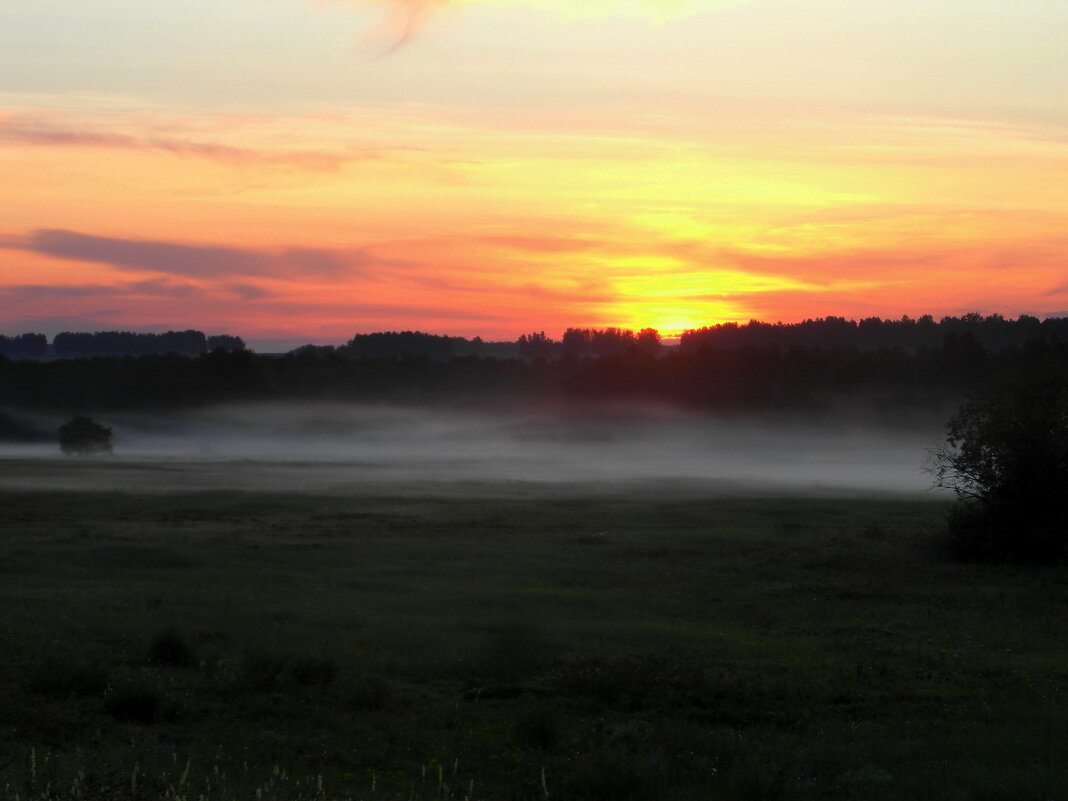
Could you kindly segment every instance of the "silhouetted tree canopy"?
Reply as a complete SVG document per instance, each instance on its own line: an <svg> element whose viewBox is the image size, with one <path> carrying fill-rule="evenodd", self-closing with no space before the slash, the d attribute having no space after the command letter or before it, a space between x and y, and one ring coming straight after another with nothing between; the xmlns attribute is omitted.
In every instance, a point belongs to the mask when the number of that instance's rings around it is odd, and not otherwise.
<svg viewBox="0 0 1068 801"><path fill-rule="evenodd" d="M403 331L405 332L385 332L366 334L357 334L345 345L338 349L343 355L360 359L407 358L447 359L453 354L454 346L459 338L435 335L421 332Z"/></svg>
<svg viewBox="0 0 1068 801"><path fill-rule="evenodd" d="M644 328L638 333L637 342L640 347L646 350L654 353L658 351L662 343L662 337L657 329L649 328Z"/></svg>
<svg viewBox="0 0 1068 801"><path fill-rule="evenodd" d="M544 358L554 355L559 344L547 336L544 331L538 331L528 334L522 334L517 341L518 355L522 358Z"/></svg>
<svg viewBox="0 0 1068 801"><path fill-rule="evenodd" d="M211 351L219 348L229 351L242 351L246 349L246 344L241 337L230 335L214 335L207 337L206 344L207 350Z"/></svg>
<svg viewBox="0 0 1068 801"><path fill-rule="evenodd" d="M963 405L949 423L946 445L936 453L935 481L938 486L954 490L959 502L949 520L950 544L958 557L985 560L1062 561L1068 541L1068 383L1062 374L1046 373L987 391Z"/></svg>
<svg viewBox="0 0 1068 801"><path fill-rule="evenodd" d="M617 401L673 405L707 413L837 414L840 409L888 420L945 419L967 394L1026 364L1039 371L1068 363L1068 339L1056 334L1064 320L1015 320L975 317L900 322L906 331L928 331L930 343L916 347L859 344L868 329L895 330L899 323L831 318L793 326L759 323L717 326L701 337L688 336L681 347L657 345L655 330L569 328L558 342L539 331L502 343L410 332L361 333L341 347L307 346L279 356L221 347L184 356L176 352L38 360L0 357L0 410L43 412L68 409L71 397L92 415L120 409L160 409L230 401L305 399L419 404L534 405ZM986 345L981 329L1032 333L1019 344ZM814 337L817 345L794 341Z"/></svg>
<svg viewBox="0 0 1068 801"><path fill-rule="evenodd" d="M83 455L112 452L112 430L85 416L75 416L62 425L58 431L59 442L62 452L66 454Z"/></svg>
<svg viewBox="0 0 1068 801"><path fill-rule="evenodd" d="M612 327L602 329L590 329L568 328L562 338L563 353L575 356L583 356L587 355L602 356L624 352L637 343L637 338L634 331Z"/></svg>
<svg viewBox="0 0 1068 801"><path fill-rule="evenodd" d="M189 330L185 331L170 331L158 334L109 331L89 333L63 332L56 335L52 343L53 352L58 356L65 357L160 354L173 353L184 355L196 355L207 351L207 337L200 331Z"/></svg>
<svg viewBox="0 0 1068 801"><path fill-rule="evenodd" d="M20 359L43 359L51 355L66 358L78 358L100 356L134 356L154 354L162 355L170 353L193 356L218 348L231 351L243 350L247 347L240 337L225 334L206 337L201 331L188 330L159 333L138 333L126 331L64 332L55 335L50 345L44 334L28 333L12 337L0 336L0 355Z"/></svg>
<svg viewBox="0 0 1068 801"><path fill-rule="evenodd" d="M912 353L948 345L966 353L978 350L1001 352L1038 343L1055 344L1068 341L1068 318L1039 319L1025 314L1011 321L996 313L988 316L972 313L957 317L945 317L936 322L930 315L889 320L873 317L855 320L832 316L795 323L770 323L753 320L745 324L725 323L686 331L680 337L679 350L711 350L818 348L842 348L864 350L902 349ZM587 328L567 328L559 342L538 331L523 335L513 342L485 342L479 337L467 338L408 331L358 334L336 350L339 355L354 359L424 358L438 360L468 356L507 358L597 357L626 352L636 345L650 352L660 352L660 335L655 329ZM117 331L59 333L49 345L45 335L30 333L10 337L0 336L0 356L18 359L39 359L53 356L72 358L179 354L192 357L219 348L232 352L247 349L241 337L222 334L208 337L196 330L154 334Z"/></svg>
<svg viewBox="0 0 1068 801"><path fill-rule="evenodd" d="M756 347L813 347L900 348L912 351L941 345L946 339L969 340L988 350L1002 350L1041 340L1068 340L1068 318L1048 318L1044 320L1022 314L1015 322L997 314L986 316L971 312L960 317L947 316L936 322L929 314L916 319L906 315L899 320L884 320L873 316L859 321L833 316L805 320L798 323L769 323L753 320L746 324L726 323L683 332L679 344L685 349L707 346L719 348Z"/></svg>
<svg viewBox="0 0 1068 801"><path fill-rule="evenodd" d="M699 410L733 412L831 410L842 403L889 416L921 410L944 416L971 390L1020 365L1068 362L1068 345L1048 342L991 352L976 343L949 339L939 346L917 351L836 347L658 349L652 352L635 341L624 350L601 355L571 353L548 359L501 358L473 355L432 358L422 355L354 358L345 348L307 347L281 357L220 349L191 358L177 354L67 359L47 361L0 359L0 409L35 411L66 409L72 397L92 413L123 409L167 408L237 400L306 399L418 403L564 403L574 401L632 401L674 405Z"/></svg>
<svg viewBox="0 0 1068 801"><path fill-rule="evenodd" d="M26 333L12 337L0 336L0 355L15 358L29 358L34 359L46 356L48 352L48 345L47 338L42 334Z"/></svg>

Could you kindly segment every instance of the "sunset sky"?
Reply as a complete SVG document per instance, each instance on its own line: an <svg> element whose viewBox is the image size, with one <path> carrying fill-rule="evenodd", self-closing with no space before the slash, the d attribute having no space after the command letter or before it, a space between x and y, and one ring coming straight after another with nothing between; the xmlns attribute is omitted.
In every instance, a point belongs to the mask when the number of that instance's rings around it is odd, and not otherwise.
<svg viewBox="0 0 1068 801"><path fill-rule="evenodd" d="M357 332L404 328L505 340L537 328L557 338L565 326L657 327L665 334L724 320L984 313L1068 314L1068 4L1060 0L426 0L90 0L0 0L0 332L190 328L239 334L263 349L343 341Z"/></svg>

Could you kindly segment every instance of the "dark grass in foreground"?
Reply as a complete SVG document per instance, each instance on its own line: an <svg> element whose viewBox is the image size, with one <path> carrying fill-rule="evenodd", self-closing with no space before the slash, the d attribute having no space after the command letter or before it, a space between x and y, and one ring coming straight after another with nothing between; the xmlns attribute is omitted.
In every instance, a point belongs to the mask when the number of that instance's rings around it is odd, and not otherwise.
<svg viewBox="0 0 1068 801"><path fill-rule="evenodd" d="M544 799L566 801L695 799L1068 799L1064 765L1068 719L1068 573L1063 569L947 564L933 546L946 506L919 502L817 500L423 499L244 495L227 493L155 497L109 494L0 494L4 524L0 538L0 795L4 799Z"/></svg>

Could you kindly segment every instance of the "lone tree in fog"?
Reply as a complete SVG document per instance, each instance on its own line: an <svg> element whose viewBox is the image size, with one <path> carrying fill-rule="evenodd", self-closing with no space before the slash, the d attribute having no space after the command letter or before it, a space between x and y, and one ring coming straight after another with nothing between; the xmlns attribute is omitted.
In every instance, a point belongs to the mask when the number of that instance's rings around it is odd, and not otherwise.
<svg viewBox="0 0 1068 801"><path fill-rule="evenodd" d="M946 444L935 452L934 474L936 486L954 490L959 501L949 517L950 546L957 557L980 560L1059 561L1065 558L1068 541L1068 381L1046 375L1039 379L994 389L964 404L949 422Z"/></svg>
<svg viewBox="0 0 1068 801"><path fill-rule="evenodd" d="M62 452L66 454L83 455L112 452L112 430L85 416L74 416L58 429L59 442Z"/></svg>

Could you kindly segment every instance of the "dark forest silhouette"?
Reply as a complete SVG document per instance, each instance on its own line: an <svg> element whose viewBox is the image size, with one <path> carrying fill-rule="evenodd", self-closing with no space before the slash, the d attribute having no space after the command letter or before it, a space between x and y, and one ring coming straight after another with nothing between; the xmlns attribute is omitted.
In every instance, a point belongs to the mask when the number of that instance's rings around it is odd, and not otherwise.
<svg viewBox="0 0 1068 801"><path fill-rule="evenodd" d="M120 356L175 353L181 355L194 356L219 348L232 351L245 349L245 342L239 337L228 335L207 336L200 331L186 330L161 333L137 333L125 331L79 332L62 332L56 335L50 344L43 334L28 333L12 337L0 336L0 354L9 358L38 359L50 357L71 358L101 356Z"/></svg>
<svg viewBox="0 0 1068 801"><path fill-rule="evenodd" d="M724 323L686 331L679 337L679 349L779 349L801 347L920 350L941 347L954 338L964 349L976 344L994 352L1038 342L1068 341L1068 318L1039 318L1023 314L1013 321L997 314L986 316L972 313L957 317L945 317L936 322L930 315L889 320L874 317L857 320L831 316L794 323L770 323L754 320L744 324ZM663 344L656 329L588 328L569 327L557 341L540 331L522 335L515 342L488 342L479 337L469 338L410 331L394 331L357 334L341 347L308 345L297 350L339 354L348 358L365 359L423 357L442 360L457 356L519 357L527 359L571 356L605 356L637 349L656 354ZM194 357L221 348L228 351L246 350L245 342L235 335L207 335L194 329L161 333L136 333L127 331L61 332L50 341L41 333L26 333L11 337L0 336L0 355L11 358L28 359L180 354Z"/></svg>
<svg viewBox="0 0 1068 801"><path fill-rule="evenodd" d="M579 401L633 401L671 404L702 411L800 413L859 408L890 416L930 411L942 414L974 389L1025 367L1050 373L1063 372L1068 362L1068 320L969 315L957 318L857 322L833 317L793 324L725 324L687 332L677 347L663 346L654 330L569 328L558 342L538 331L506 344L412 332L360 334L341 347L307 345L284 355L260 355L247 351L238 337L207 337L199 332L66 334L55 337L49 358L27 358L28 351L40 352L43 336L25 335L0 341L3 352L20 358L0 358L0 406L25 409L88 410L159 408L237 400L302 399L416 403L539 404ZM72 351L98 354L88 358L56 358Z"/></svg>

